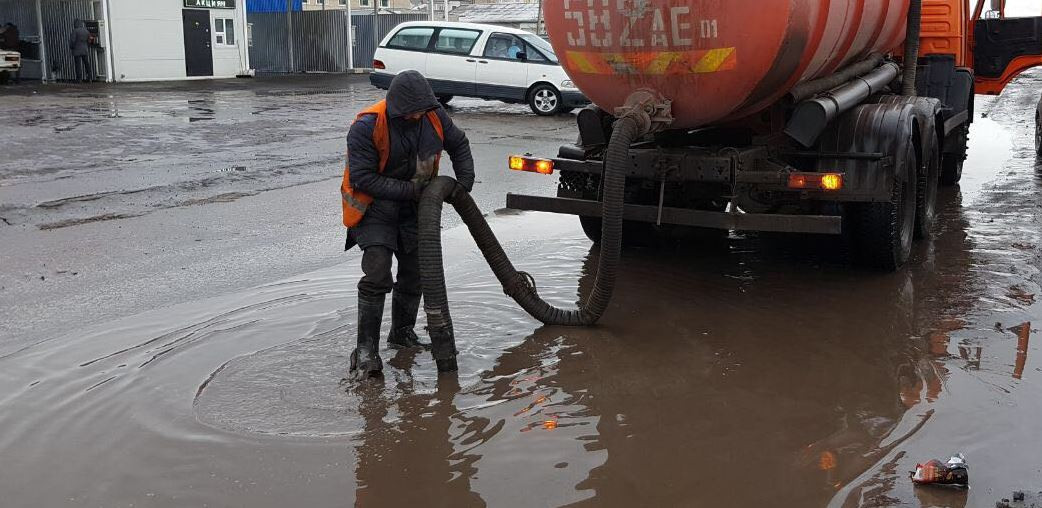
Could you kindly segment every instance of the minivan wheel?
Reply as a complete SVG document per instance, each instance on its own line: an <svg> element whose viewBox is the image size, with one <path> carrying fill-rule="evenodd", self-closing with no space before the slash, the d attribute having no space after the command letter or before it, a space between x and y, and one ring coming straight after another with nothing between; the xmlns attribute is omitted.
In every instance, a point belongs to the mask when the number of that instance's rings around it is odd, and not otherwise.
<svg viewBox="0 0 1042 508"><path fill-rule="evenodd" d="M443 106L448 106L449 102L455 97L451 95L438 95L437 98L438 102Z"/></svg>
<svg viewBox="0 0 1042 508"><path fill-rule="evenodd" d="M530 107L535 114L542 116L551 116L556 114L562 109L563 103L560 92L550 85L545 84L541 84L532 89L529 95L529 103Z"/></svg>

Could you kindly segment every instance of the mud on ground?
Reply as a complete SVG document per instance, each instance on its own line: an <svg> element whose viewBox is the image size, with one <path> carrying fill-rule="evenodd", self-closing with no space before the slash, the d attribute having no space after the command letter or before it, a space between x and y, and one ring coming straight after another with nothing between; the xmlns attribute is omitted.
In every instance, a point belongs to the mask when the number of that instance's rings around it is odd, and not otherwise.
<svg viewBox="0 0 1042 508"><path fill-rule="evenodd" d="M324 246L336 237L323 196L336 173L340 112L315 105L336 94L293 95L270 102L258 90L215 92L215 119L194 123L190 105L160 125L221 125L222 103L235 112L228 125L238 129L260 104L293 104L275 115L271 143L259 141L269 123L255 123L242 146L231 140L226 159L156 157L157 165L127 163L112 177L81 176L67 164L41 165L28 173L3 165L0 193L11 226L2 226L5 281L0 369L0 489L11 506L97 505L390 506L510 506L575 504L597 506L990 506L1015 490L1042 490L1038 345L1042 178L1031 141L1042 73L1024 75L1000 97L979 97L964 183L942 192L937 235L918 245L908 269L885 275L853 269L833 242L735 235L717 244L625 252L615 298L602 325L588 329L541 327L503 296L463 228L445 230L446 271L461 350L459 379L438 381L428 354L384 352L385 381L348 390L340 385L352 339L357 258ZM591 284L597 253L568 216L493 213L492 226L519 268L534 274L543 296L567 306ZM507 175L494 159L519 146L539 146L544 154L573 134L568 119L536 119L517 110L476 102L462 104L455 115L477 142L483 209L494 210L507 189L550 194L554 184L534 175ZM906 476L915 463L959 451L969 459L971 490L913 489ZM99 274L84 285L62 282L60 294L35 287L39 259L61 259ZM346 110L374 97L357 83L332 103ZM217 144L173 132L166 150L191 146L193 154ZM40 226L103 214L138 215L50 228ZM225 165L230 169L213 186L181 191ZM312 118L325 118L327 128L300 133ZM98 155L128 144L98 142ZM199 203L163 208L164 198ZM62 115L60 107L44 115L43 125ZM540 133L533 140L513 137L515 132ZM124 200L119 187L141 191Z"/></svg>

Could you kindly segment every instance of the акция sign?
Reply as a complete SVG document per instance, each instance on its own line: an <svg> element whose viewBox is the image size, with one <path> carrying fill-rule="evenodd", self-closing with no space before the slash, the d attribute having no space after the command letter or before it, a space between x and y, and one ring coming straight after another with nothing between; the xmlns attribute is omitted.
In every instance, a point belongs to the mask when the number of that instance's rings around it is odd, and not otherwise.
<svg viewBox="0 0 1042 508"><path fill-rule="evenodd" d="M184 6L187 8L214 8L235 9L235 0L184 0Z"/></svg>

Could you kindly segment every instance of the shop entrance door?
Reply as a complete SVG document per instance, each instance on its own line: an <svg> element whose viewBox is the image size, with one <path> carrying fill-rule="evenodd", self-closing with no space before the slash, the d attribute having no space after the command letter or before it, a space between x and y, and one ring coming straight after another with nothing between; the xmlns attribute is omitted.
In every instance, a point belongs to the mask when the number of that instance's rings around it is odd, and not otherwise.
<svg viewBox="0 0 1042 508"><path fill-rule="evenodd" d="M213 64L211 34L210 14L208 10L184 9L183 14L184 38L187 76L213 76Z"/></svg>

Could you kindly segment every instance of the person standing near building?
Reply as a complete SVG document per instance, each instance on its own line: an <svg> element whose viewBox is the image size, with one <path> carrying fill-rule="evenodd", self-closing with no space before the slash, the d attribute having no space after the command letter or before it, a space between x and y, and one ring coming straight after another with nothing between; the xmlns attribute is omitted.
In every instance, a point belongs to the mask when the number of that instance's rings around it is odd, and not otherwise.
<svg viewBox="0 0 1042 508"><path fill-rule="evenodd" d="M17 26L12 23L7 22L2 31L2 45L0 45L0 49L15 51L20 51L20 34Z"/></svg>
<svg viewBox="0 0 1042 508"><path fill-rule="evenodd" d="M74 63L77 82L84 82L84 76L88 82L93 81L93 74L90 68L89 53L89 48L91 35L83 20L77 18L74 22L74 29L71 35L70 42L70 49L74 58Z"/></svg>
<svg viewBox="0 0 1042 508"><path fill-rule="evenodd" d="M350 358L350 379L357 381L381 375L382 367L379 351L380 332L386 295L393 290L391 324L388 345L393 348L423 347L414 331L422 291L420 279L418 249L417 202L427 182L436 175L442 150L448 152L460 187L469 193L474 183L474 164L468 139L463 131L456 126L437 100L427 80L418 71L403 71L392 80L385 99L360 112L349 130L347 161L341 186L343 223L348 228L346 250L358 245L363 251L361 262L363 276L358 284L357 344ZM433 350L440 371L455 371L455 351ZM397 280L392 279L392 256L398 261Z"/></svg>

